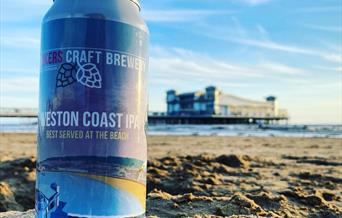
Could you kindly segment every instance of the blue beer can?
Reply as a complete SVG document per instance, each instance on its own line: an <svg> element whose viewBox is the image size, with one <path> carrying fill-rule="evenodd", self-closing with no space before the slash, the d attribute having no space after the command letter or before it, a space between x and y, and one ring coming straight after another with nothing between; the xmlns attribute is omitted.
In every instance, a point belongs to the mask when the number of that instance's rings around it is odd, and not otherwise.
<svg viewBox="0 0 342 218"><path fill-rule="evenodd" d="M140 14L140 4L135 0L55 0L52 6L44 17L42 28L40 84L37 175L35 209L37 218L96 217L145 217L146 183L146 166L147 150L146 134L147 112L147 91L146 74L148 67L148 30Z"/></svg>

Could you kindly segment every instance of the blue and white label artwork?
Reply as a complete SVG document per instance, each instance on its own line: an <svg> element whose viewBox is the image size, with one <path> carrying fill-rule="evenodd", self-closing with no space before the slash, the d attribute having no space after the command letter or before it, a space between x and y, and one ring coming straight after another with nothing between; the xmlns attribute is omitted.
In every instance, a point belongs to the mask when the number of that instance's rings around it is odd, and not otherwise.
<svg viewBox="0 0 342 218"><path fill-rule="evenodd" d="M42 52L40 84L38 150L36 197L36 217L49 218L80 217L130 217L143 215L145 211L146 185L146 139L145 128L147 120L146 72L148 66L147 45L148 35L144 31L124 23L99 19L73 18L49 21L43 25Z"/></svg>

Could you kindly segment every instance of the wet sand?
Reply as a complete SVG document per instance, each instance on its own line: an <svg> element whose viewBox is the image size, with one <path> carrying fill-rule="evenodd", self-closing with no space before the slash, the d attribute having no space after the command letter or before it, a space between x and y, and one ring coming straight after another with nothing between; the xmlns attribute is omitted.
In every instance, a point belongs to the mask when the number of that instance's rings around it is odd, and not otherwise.
<svg viewBox="0 0 342 218"><path fill-rule="evenodd" d="M342 217L342 140L324 138L238 137L167 136L149 136L148 188L147 215L152 217L257 217ZM24 211L34 208L34 194L36 139L34 134L5 134L1 133L0 138L0 211Z"/></svg>

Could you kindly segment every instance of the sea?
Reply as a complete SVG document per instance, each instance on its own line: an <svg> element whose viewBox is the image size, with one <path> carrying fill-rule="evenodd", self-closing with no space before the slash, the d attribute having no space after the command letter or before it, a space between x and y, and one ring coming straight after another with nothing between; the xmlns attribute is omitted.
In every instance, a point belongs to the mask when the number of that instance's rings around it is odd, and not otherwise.
<svg viewBox="0 0 342 218"><path fill-rule="evenodd" d="M282 125L148 125L148 135L169 135L192 136L242 136L271 137L309 137L332 138L342 138L342 125L331 125L327 124L323 125ZM7 133L11 132L18 133L36 133L38 128L36 118L0 118L0 132Z"/></svg>

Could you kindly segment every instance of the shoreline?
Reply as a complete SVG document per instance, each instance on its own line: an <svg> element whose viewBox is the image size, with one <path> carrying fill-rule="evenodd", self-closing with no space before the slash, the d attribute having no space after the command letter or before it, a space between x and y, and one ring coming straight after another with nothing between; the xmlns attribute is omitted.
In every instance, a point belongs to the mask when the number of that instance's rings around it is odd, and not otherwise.
<svg viewBox="0 0 342 218"><path fill-rule="evenodd" d="M151 136L169 136L173 135L178 136L238 136L261 137L279 137L310 138L314 137L323 138L338 138L342 139L342 124L320 125L278 125L261 126L257 125L241 125L235 124L233 125L149 125L147 132ZM23 120L14 119L12 122L8 120L0 125L0 132L5 133L36 133L38 128L36 122L34 122L30 119L26 122Z"/></svg>

